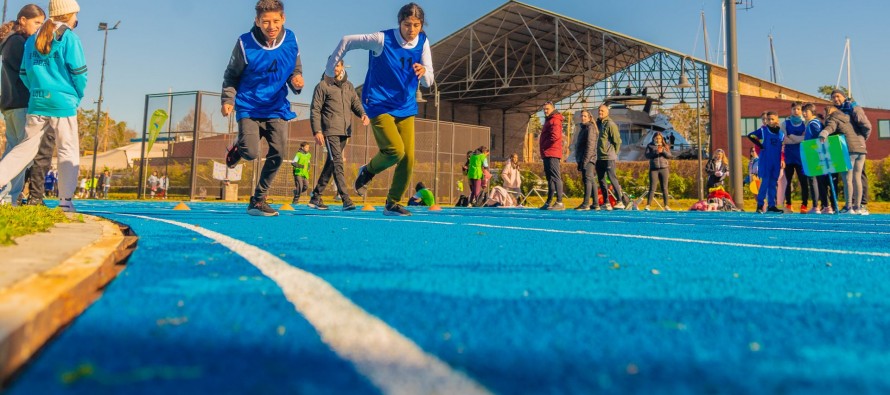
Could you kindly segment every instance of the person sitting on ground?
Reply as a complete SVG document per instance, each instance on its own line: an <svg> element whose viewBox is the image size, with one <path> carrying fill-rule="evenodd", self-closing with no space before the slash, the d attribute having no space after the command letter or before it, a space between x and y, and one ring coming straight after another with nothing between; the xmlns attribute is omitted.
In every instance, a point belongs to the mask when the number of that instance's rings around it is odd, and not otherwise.
<svg viewBox="0 0 890 395"><path fill-rule="evenodd" d="M416 194L410 198L408 202L408 206L428 206L430 207L436 204L435 197L434 193L429 189L425 185L423 182L418 182L415 188Z"/></svg>
<svg viewBox="0 0 890 395"><path fill-rule="evenodd" d="M646 147L645 155L649 160L649 173L650 179L647 203L644 210L649 211L650 207L655 191L656 178L661 186L664 211L671 211L668 205L669 189L668 191L669 167L669 160L673 158L669 145L665 142L664 138L660 133L656 133L653 138L652 142Z"/></svg>
<svg viewBox="0 0 890 395"><path fill-rule="evenodd" d="M510 193L521 194L521 175L519 165L519 154L513 153L505 164L500 176L503 182L503 187L509 191Z"/></svg>
<svg viewBox="0 0 890 395"><path fill-rule="evenodd" d="M709 190L718 186L723 187L724 185L724 180L729 173L728 159L725 155L725 152L721 149L717 149L707 163L705 167L705 171L708 175L706 186L706 189Z"/></svg>

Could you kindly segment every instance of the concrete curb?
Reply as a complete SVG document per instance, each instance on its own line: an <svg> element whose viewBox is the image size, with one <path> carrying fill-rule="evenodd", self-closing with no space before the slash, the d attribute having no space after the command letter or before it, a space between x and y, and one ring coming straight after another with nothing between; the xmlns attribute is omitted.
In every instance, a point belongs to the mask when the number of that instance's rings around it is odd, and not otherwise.
<svg viewBox="0 0 890 395"><path fill-rule="evenodd" d="M137 238L127 227L101 218L84 215L85 221L101 221L102 235L94 242L87 245L52 269L32 275L0 291L0 383L6 383L52 337L79 315L101 295L102 290L123 268L123 264L135 249Z"/></svg>

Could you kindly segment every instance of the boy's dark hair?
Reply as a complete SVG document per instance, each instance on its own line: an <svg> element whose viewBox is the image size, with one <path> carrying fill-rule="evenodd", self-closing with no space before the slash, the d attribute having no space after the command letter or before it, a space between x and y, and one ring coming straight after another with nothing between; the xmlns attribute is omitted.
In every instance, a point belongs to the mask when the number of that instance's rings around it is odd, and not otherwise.
<svg viewBox="0 0 890 395"><path fill-rule="evenodd" d="M426 187L423 182L418 182L416 185L416 189L415 187L416 192L418 192L423 189L426 189Z"/></svg>
<svg viewBox="0 0 890 395"><path fill-rule="evenodd" d="M792 101L791 107L792 109L797 108L802 108L803 104L802 102L798 101L794 101L793 103Z"/></svg>
<svg viewBox="0 0 890 395"><path fill-rule="evenodd" d="M484 153L489 152L489 150L485 145L481 146L476 150L480 153Z"/></svg>
<svg viewBox="0 0 890 395"><path fill-rule="evenodd" d="M284 15L284 6L281 0L259 0L256 4L255 8L256 12L256 16L259 18L262 14L270 12L278 12Z"/></svg>
<svg viewBox="0 0 890 395"><path fill-rule="evenodd" d="M802 111L809 111L814 113L815 115L816 111L816 105L812 103L807 103L802 106Z"/></svg>
<svg viewBox="0 0 890 395"><path fill-rule="evenodd" d="M771 116L778 116L778 113L775 111L770 110L772 111L767 111L766 114L768 117Z"/></svg>
<svg viewBox="0 0 890 395"><path fill-rule="evenodd" d="M424 11L418 4L412 2L405 5L399 10L398 15L398 19L399 25L403 21L409 17L415 17L419 19L422 26L426 26Z"/></svg>
<svg viewBox="0 0 890 395"><path fill-rule="evenodd" d="M307 146L309 146L309 143L307 142L301 142L300 146L301 148Z"/></svg>

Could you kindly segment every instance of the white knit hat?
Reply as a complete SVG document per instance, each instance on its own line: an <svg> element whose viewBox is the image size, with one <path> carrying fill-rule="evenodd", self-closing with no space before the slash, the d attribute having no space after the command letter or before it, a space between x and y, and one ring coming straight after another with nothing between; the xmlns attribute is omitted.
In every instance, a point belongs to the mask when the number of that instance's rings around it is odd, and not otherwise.
<svg viewBox="0 0 890 395"><path fill-rule="evenodd" d="M76 0L50 0L49 5L49 16L52 17L64 15L79 12L80 8Z"/></svg>

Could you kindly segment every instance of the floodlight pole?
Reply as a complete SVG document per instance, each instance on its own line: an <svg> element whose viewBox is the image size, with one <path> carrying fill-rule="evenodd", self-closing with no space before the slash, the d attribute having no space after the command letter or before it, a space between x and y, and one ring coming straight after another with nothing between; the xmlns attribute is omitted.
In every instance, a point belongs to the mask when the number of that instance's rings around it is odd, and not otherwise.
<svg viewBox="0 0 890 395"><path fill-rule="evenodd" d="M727 126L729 158L730 181L732 197L737 206L741 208L743 201L742 164L741 134L741 118L738 69L737 34L736 0L725 0L725 5L727 22L726 27L727 73L728 80L727 101Z"/></svg>
<svg viewBox="0 0 890 395"><path fill-rule="evenodd" d="M436 126L435 137L436 141L435 148L435 165L434 169L435 173L434 182L434 194L438 194L440 191L438 187L439 185L439 160L440 148L439 144L440 132L440 93L438 87L438 85L434 83L433 87L434 91L434 104L436 108Z"/></svg>
<svg viewBox="0 0 890 395"><path fill-rule="evenodd" d="M94 181L96 178L97 154L99 138L99 127L101 119L104 85L104 73L106 58L108 31L117 29L120 23L120 20L111 28L109 28L107 23L103 22L99 23L98 31L104 31L104 41L102 63L100 75L100 85L96 119L96 126L94 136L94 140L92 164L91 175L89 180L90 188L89 194L91 197L95 197L96 186Z"/></svg>

